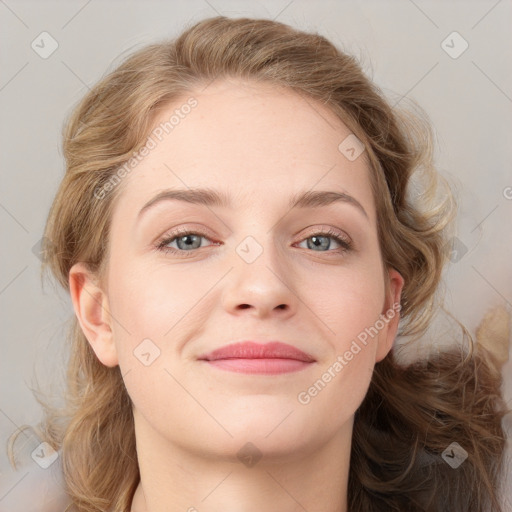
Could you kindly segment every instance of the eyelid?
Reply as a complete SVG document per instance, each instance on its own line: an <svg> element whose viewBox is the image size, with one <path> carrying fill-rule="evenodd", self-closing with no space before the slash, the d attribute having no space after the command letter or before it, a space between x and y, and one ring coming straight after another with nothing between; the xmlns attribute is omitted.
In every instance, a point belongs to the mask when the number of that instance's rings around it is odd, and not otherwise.
<svg viewBox="0 0 512 512"><path fill-rule="evenodd" d="M178 237L183 234L186 234L192 232L195 234L199 234L213 241L214 241L215 236L212 231L202 225L188 224L187 225L169 229L164 234L159 236L154 243L158 243L161 241L172 237L173 238Z"/></svg>
<svg viewBox="0 0 512 512"><path fill-rule="evenodd" d="M186 226L181 226L177 228L172 228L168 230L162 235L155 240L158 241L173 236L173 237L178 236L182 233L186 233L197 230L197 234L203 235L213 241L215 236L211 230L202 225L187 224ZM335 233L339 236L341 236L352 242L352 238L344 231L339 228L334 227L330 225L323 225L319 225L305 228L309 236L322 232L334 234ZM299 241L301 241L306 237L304 233Z"/></svg>
<svg viewBox="0 0 512 512"><path fill-rule="evenodd" d="M351 245L353 242L352 238L344 231L339 228L334 227L329 225L320 225L320 227L313 227L307 231L306 235L302 235L301 241L310 236L320 233L324 236L337 236L350 243Z"/></svg>

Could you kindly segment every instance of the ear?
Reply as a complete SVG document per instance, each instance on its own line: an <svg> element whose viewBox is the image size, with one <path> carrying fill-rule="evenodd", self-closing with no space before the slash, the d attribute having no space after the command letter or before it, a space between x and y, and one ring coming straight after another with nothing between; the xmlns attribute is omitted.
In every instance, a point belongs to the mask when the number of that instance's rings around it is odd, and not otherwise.
<svg viewBox="0 0 512 512"><path fill-rule="evenodd" d="M105 366L112 367L118 365L118 361L112 329L112 318L110 314L107 294L96 284L95 276L84 263L77 263L70 269L69 276L70 293L75 313L84 334L98 358Z"/></svg>
<svg viewBox="0 0 512 512"><path fill-rule="evenodd" d="M379 334L378 341L378 346L376 356L376 363L385 358L391 349L395 340L398 328L400 317L400 310L399 308L402 288L404 284L404 280L400 273L394 269L390 268L388 272L389 274L389 284L387 294L382 312L380 317L384 324Z"/></svg>

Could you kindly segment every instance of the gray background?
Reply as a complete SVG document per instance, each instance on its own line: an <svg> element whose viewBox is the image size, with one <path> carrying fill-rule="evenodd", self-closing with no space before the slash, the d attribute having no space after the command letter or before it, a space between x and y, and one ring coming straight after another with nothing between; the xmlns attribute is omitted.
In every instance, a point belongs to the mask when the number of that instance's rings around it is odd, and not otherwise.
<svg viewBox="0 0 512 512"><path fill-rule="evenodd" d="M0 224L2 232L0 299L2 342L0 412L0 473L10 470L4 447L7 437L23 424L36 424L41 418L41 410L29 388L38 381L59 395L66 354L65 328L72 311L67 294L50 286L41 287L39 260L33 249L41 238L46 215L64 170L60 141L62 124L72 107L97 80L133 50L157 39L176 36L186 23L217 15L273 18L305 30L317 31L360 59L365 70L390 98L406 105L410 97L426 110L436 130L438 167L454 186L460 205L457 241L462 250L445 272L447 308L473 332L487 309L499 304L512 308L512 187L512 138L511 1L364 1L358 2L290 0L244 1L208 0L172 1L0 1L1 66L0 70L1 152ZM442 43L454 30L461 34L470 47L455 59L442 48ZM45 59L30 47L45 30L59 44L55 52ZM506 400L512 405L512 360L504 366ZM456 52L462 44L452 38L448 42Z"/></svg>

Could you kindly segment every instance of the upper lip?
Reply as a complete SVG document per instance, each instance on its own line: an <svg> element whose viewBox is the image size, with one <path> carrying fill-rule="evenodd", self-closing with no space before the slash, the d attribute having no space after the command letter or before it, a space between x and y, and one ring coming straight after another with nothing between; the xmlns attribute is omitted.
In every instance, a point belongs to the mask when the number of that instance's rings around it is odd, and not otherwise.
<svg viewBox="0 0 512 512"><path fill-rule="evenodd" d="M244 341L229 344L202 355L197 359L210 361L222 359L240 358L241 359L269 359L274 358L287 359L291 359L308 362L314 362L315 360L312 356L302 351L291 345L277 341L273 341L262 343L251 341Z"/></svg>

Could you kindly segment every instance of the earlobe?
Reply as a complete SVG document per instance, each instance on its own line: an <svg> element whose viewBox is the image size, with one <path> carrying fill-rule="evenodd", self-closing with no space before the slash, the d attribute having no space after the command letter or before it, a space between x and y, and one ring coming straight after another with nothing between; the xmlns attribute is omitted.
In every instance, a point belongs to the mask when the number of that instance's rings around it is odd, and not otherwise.
<svg viewBox="0 0 512 512"><path fill-rule="evenodd" d="M385 358L391 349L395 340L400 319L400 311L399 307L401 299L401 294L404 284L404 280L400 273L391 267L389 270L389 288L382 313L381 318L383 318L384 327L379 334L379 340L376 358L376 363Z"/></svg>
<svg viewBox="0 0 512 512"><path fill-rule="evenodd" d="M84 263L77 263L70 269L69 278L70 293L75 313L84 334L101 363L109 367L117 366L118 362L112 328L112 324L107 295L96 283L95 276Z"/></svg>

